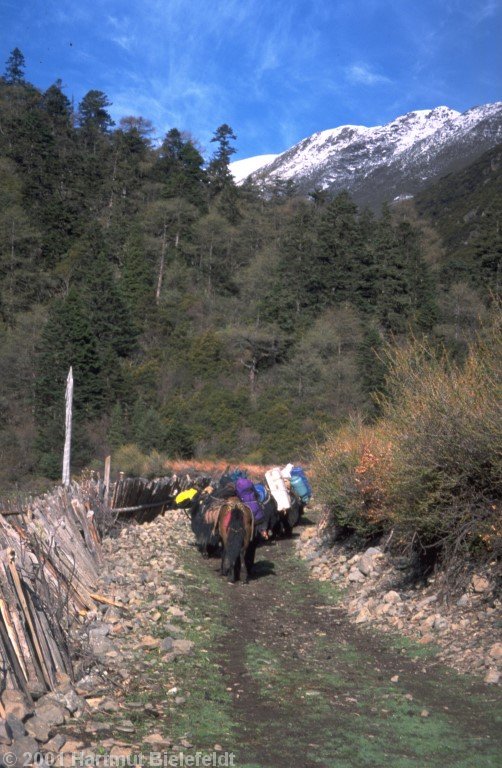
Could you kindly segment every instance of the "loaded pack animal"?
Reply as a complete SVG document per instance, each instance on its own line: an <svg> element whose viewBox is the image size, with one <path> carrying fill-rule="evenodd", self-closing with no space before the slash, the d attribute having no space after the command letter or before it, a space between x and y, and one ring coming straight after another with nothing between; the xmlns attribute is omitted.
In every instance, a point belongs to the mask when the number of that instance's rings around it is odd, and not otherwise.
<svg viewBox="0 0 502 768"><path fill-rule="evenodd" d="M218 509L216 509L209 488L202 490L197 490L196 494L191 498L190 503L187 509L190 519L192 532L194 533L196 544L199 550L203 556L208 557L216 555L219 549L220 541L217 522L218 518Z"/></svg>
<svg viewBox="0 0 502 768"><path fill-rule="evenodd" d="M255 535L254 520L253 515L249 507L240 501L237 496L223 502L219 508L218 527L223 546L221 569L221 574L228 577L232 584L240 579L241 563L244 559L246 574L246 584L249 579L253 568L257 542Z"/></svg>
<svg viewBox="0 0 502 768"><path fill-rule="evenodd" d="M268 487L258 482L255 487L263 514L263 527L267 534L267 539L278 533L280 525L280 514L278 511L277 504Z"/></svg>
<svg viewBox="0 0 502 768"><path fill-rule="evenodd" d="M292 533L293 528L298 525L303 514L304 510L304 505L300 498L292 489L288 489L291 503L289 509L285 510L280 516L280 525L284 534L289 537Z"/></svg>

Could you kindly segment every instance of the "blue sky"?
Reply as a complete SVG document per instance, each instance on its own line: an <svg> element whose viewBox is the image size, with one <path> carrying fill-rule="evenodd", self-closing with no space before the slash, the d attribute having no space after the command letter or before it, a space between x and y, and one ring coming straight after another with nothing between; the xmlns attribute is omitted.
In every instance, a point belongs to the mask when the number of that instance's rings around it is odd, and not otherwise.
<svg viewBox="0 0 502 768"><path fill-rule="evenodd" d="M129 114L151 119L160 138L172 127L190 131L207 153L213 151L209 140L217 126L226 121L238 136L236 159L258 154L280 152L312 133L344 124L382 124L407 111L445 105L463 111L472 106L502 99L502 0L0 0L0 67L17 45L26 57L26 79L43 89L61 77L67 95L78 102L89 89L103 90L113 104L110 111L116 121Z"/></svg>

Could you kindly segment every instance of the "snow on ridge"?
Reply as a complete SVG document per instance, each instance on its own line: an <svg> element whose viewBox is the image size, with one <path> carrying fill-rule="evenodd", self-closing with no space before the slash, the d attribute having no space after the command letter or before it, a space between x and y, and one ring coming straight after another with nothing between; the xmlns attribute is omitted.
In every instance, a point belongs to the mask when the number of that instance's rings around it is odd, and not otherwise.
<svg viewBox="0 0 502 768"><path fill-rule="evenodd" d="M273 162L278 156L277 154L265 154L234 161L229 164L229 169L233 176L236 184L243 182L248 176L267 165Z"/></svg>
<svg viewBox="0 0 502 768"><path fill-rule="evenodd" d="M444 105L429 109L415 110L400 116L385 124L372 127L348 124L317 132L303 139L279 155L265 155L231 164L231 169L236 178L243 179L256 171L265 178L297 179L304 177L315 177L320 185L351 179L361 173L366 176L379 166L397 163L403 169L415 162L428 162L432 156L448 145L468 135L478 124L495 116L502 111L502 101L474 107L462 113Z"/></svg>
<svg viewBox="0 0 502 768"><path fill-rule="evenodd" d="M278 162L270 175L290 178L311 172L323 164L334 160L355 145L353 150L357 167L357 155L360 155L360 164L366 164L368 160L366 152L372 153L383 149L395 157L407 151L419 141L434 134L447 123L460 117L461 113L446 107L441 106L433 109L417 110L398 117L389 123L372 127L353 125L345 125L319 132L301 141L278 157ZM356 170L354 168L344 170Z"/></svg>

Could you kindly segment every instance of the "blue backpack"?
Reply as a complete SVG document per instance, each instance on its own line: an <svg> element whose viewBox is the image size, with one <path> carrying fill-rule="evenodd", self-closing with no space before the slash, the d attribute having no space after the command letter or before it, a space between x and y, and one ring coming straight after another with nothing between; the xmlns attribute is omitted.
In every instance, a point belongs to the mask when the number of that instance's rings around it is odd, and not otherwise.
<svg viewBox="0 0 502 768"><path fill-rule="evenodd" d="M257 495L260 503L264 503L266 500L268 495L267 490L263 484L259 483L255 484L254 483L254 488Z"/></svg>
<svg viewBox="0 0 502 768"><path fill-rule="evenodd" d="M291 471L291 477L290 479L292 488L302 501L303 503L307 503L312 498L312 489L304 470L300 467L294 467Z"/></svg>
<svg viewBox="0 0 502 768"><path fill-rule="evenodd" d="M229 477L231 482L236 483L236 481L240 478L247 478L247 471L243 470L237 468L230 473L228 477Z"/></svg>

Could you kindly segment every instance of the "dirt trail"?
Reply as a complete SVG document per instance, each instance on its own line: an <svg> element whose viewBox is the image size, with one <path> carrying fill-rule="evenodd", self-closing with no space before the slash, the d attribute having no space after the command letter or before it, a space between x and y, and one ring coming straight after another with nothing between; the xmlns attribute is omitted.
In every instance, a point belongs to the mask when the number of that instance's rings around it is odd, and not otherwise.
<svg viewBox="0 0 502 768"><path fill-rule="evenodd" d="M307 569L295 554L293 541L281 541L258 551L255 577L249 585L229 585L217 575L218 561L200 561L197 565L198 575L219 610L220 636L210 650L212 664L216 663L229 699L213 706L225 707L232 722L228 747L237 753L237 765L248 768L319 768L357 768L364 766L395 768L430 768L499 766L502 760L499 692L444 668L420 646L410 648L406 641L379 637L350 624L336 603L335 588L309 579Z"/></svg>

